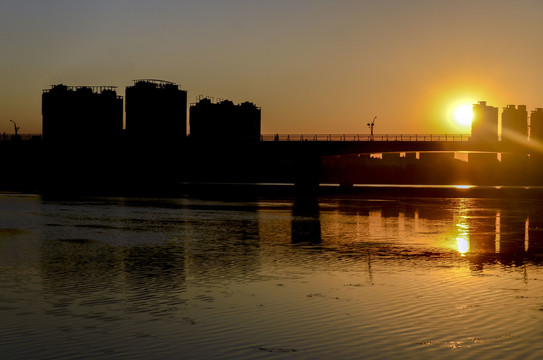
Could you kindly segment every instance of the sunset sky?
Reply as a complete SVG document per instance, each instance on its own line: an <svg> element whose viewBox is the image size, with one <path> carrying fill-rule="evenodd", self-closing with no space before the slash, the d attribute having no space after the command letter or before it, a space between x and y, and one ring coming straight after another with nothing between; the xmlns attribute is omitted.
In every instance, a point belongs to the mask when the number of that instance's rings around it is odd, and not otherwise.
<svg viewBox="0 0 543 360"><path fill-rule="evenodd" d="M369 133L366 123L376 116L375 134L469 133L469 126L454 125L452 115L457 106L486 100L489 105L502 107L508 104L526 104L529 110L543 106L543 0L409 0L288 0L156 0L152 1L134 0L0 0L0 132L13 133L12 119L18 123L22 133L41 133L41 92L52 84L83 85L116 85L121 96L134 79L151 78L174 81L187 91L189 102L194 102L199 94L240 102L251 101L262 107L262 133Z"/></svg>

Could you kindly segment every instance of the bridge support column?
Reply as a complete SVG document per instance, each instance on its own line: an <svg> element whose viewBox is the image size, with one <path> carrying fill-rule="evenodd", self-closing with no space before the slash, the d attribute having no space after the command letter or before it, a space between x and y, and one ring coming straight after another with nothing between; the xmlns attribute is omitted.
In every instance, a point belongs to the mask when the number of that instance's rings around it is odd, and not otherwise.
<svg viewBox="0 0 543 360"><path fill-rule="evenodd" d="M322 161L320 155L308 154L300 154L294 161L295 170L294 168L295 192L297 201L305 202L306 201L312 202L317 200L321 175L321 167Z"/></svg>

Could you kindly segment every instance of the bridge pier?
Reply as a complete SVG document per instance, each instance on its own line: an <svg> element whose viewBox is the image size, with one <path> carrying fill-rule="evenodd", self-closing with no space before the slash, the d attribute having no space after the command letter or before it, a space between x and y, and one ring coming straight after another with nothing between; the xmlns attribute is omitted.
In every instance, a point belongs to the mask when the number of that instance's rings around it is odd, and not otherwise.
<svg viewBox="0 0 543 360"><path fill-rule="evenodd" d="M294 173L295 193L297 201L302 202L311 202L316 200L318 196L320 180L321 180L321 171L322 161L320 155L305 153L297 155L294 161Z"/></svg>

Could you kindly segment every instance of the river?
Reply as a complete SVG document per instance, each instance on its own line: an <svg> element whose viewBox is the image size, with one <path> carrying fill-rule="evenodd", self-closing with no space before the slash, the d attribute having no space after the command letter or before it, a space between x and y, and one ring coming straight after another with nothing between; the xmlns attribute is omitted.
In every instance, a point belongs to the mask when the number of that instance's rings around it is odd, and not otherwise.
<svg viewBox="0 0 543 360"><path fill-rule="evenodd" d="M543 201L526 199L442 198L387 198L322 196L319 206L299 206L290 197L263 197L242 201L190 197L176 198L111 198L49 199L30 194L0 194L0 352L5 359L330 359L419 359L425 357L447 359L541 359L543 350Z"/></svg>

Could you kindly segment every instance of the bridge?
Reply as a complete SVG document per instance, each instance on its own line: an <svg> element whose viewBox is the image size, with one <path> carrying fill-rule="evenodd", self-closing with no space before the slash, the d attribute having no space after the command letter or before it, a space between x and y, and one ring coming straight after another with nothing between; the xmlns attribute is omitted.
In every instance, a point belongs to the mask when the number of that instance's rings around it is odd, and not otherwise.
<svg viewBox="0 0 543 360"><path fill-rule="evenodd" d="M367 134L262 134L258 142L258 148L265 152L272 151L286 151L292 154L300 152L307 154L312 153L319 156L350 154L360 154L390 152L484 152L530 154L543 154L543 144L535 141L506 142L500 141L489 142L473 141L470 134L382 134L374 135L373 139ZM189 146L198 149L205 147L214 147L213 143L218 142L217 147L223 147L226 143L235 146L244 146L245 142L236 145L236 139L222 138L215 138L205 141L192 142L188 136ZM22 134L15 138L24 142L41 141L41 134ZM3 134L0 138L0 143L11 142L15 136Z"/></svg>
<svg viewBox="0 0 543 360"><path fill-rule="evenodd" d="M312 154L319 156L351 154L394 152L485 152L531 154L543 154L543 144L533 141L515 142L493 141L495 142L474 141L466 134L394 134L374 135L373 140L367 135L353 134L280 134L271 135L267 134L261 136L259 145L265 152L272 151L283 151L293 154L299 153Z"/></svg>
<svg viewBox="0 0 543 360"><path fill-rule="evenodd" d="M300 196L310 195L318 192L318 185L321 181L323 158L330 156L387 153L414 153L437 152L449 153L458 152L493 153L526 155L525 154L537 155L532 163L538 162L543 153L541 144L534 142L521 142L495 141L491 142L475 141L467 134L421 134L375 135L371 140L368 135L350 134L264 134L255 142L223 138L199 142L188 140L187 146L189 177L195 174L193 180L247 182L284 182L295 183ZM483 171L487 160L493 157L477 157L478 167ZM365 171L376 171L374 166L369 166ZM508 162L517 156L507 157ZM348 185L349 181L343 183Z"/></svg>
<svg viewBox="0 0 543 360"><path fill-rule="evenodd" d="M96 142L80 144L74 141L52 146L41 141L41 137L20 135L17 141L7 136L0 137L0 152L4 155L5 167L10 169L9 176L4 177L3 184L15 187L24 184L29 187L35 187L36 182L55 188L111 188L113 182L120 189L161 188L165 184L174 184L179 181L192 182L284 182L295 183L301 192L314 193L321 179L323 158L329 156L387 153L442 152L476 152L524 154L536 155L529 158L533 167L539 169L543 159L543 144L534 141L517 143L497 141L491 142L473 141L468 134L422 134L374 135L372 140L368 135L354 134L265 134L256 139L233 138L183 139L174 143L166 143L155 138L133 141L124 137L113 143L104 144ZM543 183L543 170L539 182ZM367 171L374 171L369 167Z"/></svg>
<svg viewBox="0 0 543 360"><path fill-rule="evenodd" d="M468 141L471 135L467 134L380 134L374 135L372 140L371 135L363 134L262 134L260 137L260 141L358 141L439 141Z"/></svg>

